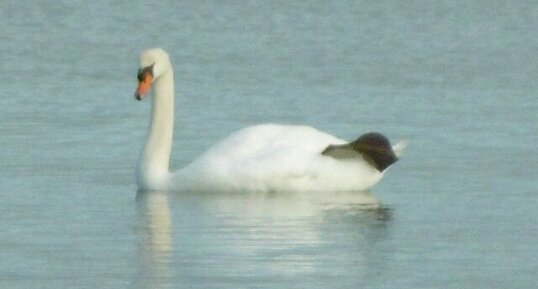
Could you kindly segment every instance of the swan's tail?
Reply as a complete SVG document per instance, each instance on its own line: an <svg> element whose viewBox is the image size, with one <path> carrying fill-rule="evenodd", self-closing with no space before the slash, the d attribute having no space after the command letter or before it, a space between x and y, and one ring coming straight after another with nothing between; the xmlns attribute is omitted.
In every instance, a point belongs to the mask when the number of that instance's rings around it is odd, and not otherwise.
<svg viewBox="0 0 538 289"><path fill-rule="evenodd" d="M392 147L392 148L397 157L400 157L402 154L407 145L407 141L406 140L402 140Z"/></svg>

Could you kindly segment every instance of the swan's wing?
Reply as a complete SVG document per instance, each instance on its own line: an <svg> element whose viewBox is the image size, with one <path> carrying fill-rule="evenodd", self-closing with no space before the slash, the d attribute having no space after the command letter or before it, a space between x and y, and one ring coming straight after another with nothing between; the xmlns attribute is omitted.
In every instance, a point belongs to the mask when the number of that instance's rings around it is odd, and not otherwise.
<svg viewBox="0 0 538 289"><path fill-rule="evenodd" d="M361 153L353 148L352 142L347 144L339 145L329 145L322 153L322 155L326 155L338 159L345 159L358 157L362 157ZM394 152L397 157L400 157L407 146L408 142L405 140L400 140L396 145L392 146Z"/></svg>
<svg viewBox="0 0 538 289"><path fill-rule="evenodd" d="M346 144L340 145L330 145L320 154L325 155L338 159L345 159L362 157L362 156L358 151L354 150L353 146L350 142Z"/></svg>
<svg viewBox="0 0 538 289"><path fill-rule="evenodd" d="M329 145L322 153L322 155L326 155L338 159L348 159L361 157L374 167L381 172L398 160L398 154L401 154L406 144L400 141L396 146L391 147L388 139L384 136L378 133L368 133L363 135L356 140L347 144L339 145Z"/></svg>

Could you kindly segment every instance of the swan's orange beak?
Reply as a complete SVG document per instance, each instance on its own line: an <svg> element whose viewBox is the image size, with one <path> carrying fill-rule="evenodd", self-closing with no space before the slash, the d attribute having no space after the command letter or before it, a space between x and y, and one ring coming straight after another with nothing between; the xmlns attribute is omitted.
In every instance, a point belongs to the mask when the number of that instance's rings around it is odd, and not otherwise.
<svg viewBox="0 0 538 289"><path fill-rule="evenodd" d="M139 81L137 89L135 92L135 98L140 101L144 98L144 97L149 91L151 87L153 79L153 76L148 72L144 73L144 74L139 76Z"/></svg>

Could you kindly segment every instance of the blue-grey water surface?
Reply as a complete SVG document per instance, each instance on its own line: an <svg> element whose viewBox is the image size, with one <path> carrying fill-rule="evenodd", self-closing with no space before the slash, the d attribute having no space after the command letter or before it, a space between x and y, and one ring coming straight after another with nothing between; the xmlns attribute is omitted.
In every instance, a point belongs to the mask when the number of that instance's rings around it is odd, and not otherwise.
<svg viewBox="0 0 538 289"><path fill-rule="evenodd" d="M0 251L0 288L490 288L533 288L538 282L538 179L537 132L538 114L538 5L532 1L32 1L6 1L0 3ZM147 128L150 103L134 101L138 52L159 45L171 54L176 76L176 128L172 160L173 168L180 168L221 138L242 127L265 122L308 124L348 140L375 129L394 139L408 139L408 150L371 192L384 205L379 210L367 210L359 204L360 194L323 194L316 196L290 193L273 195L241 194L137 193L133 173Z"/></svg>

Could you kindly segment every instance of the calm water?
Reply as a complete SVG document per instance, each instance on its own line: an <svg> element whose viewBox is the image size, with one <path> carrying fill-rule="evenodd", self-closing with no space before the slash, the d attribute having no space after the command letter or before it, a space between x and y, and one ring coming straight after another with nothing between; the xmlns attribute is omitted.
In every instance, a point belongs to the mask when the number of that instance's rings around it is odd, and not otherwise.
<svg viewBox="0 0 538 289"><path fill-rule="evenodd" d="M291 4L286 1L228 3L163 1L158 5L146 1L13 1L0 2L0 55L2 83L0 106L0 288L533 288L538 281L537 179L538 67L538 4L522 1L439 1L432 3L409 1L346 1ZM405 156L370 193L385 205L375 211L359 205L363 194L329 194L225 195L158 192L137 194L133 172L147 127L149 102L134 102L138 51L159 45L170 52L176 70L177 115L173 159L174 169L183 166L222 137L239 128L265 122L309 124L349 140L370 129L383 132L393 139L407 139L410 143Z"/></svg>

